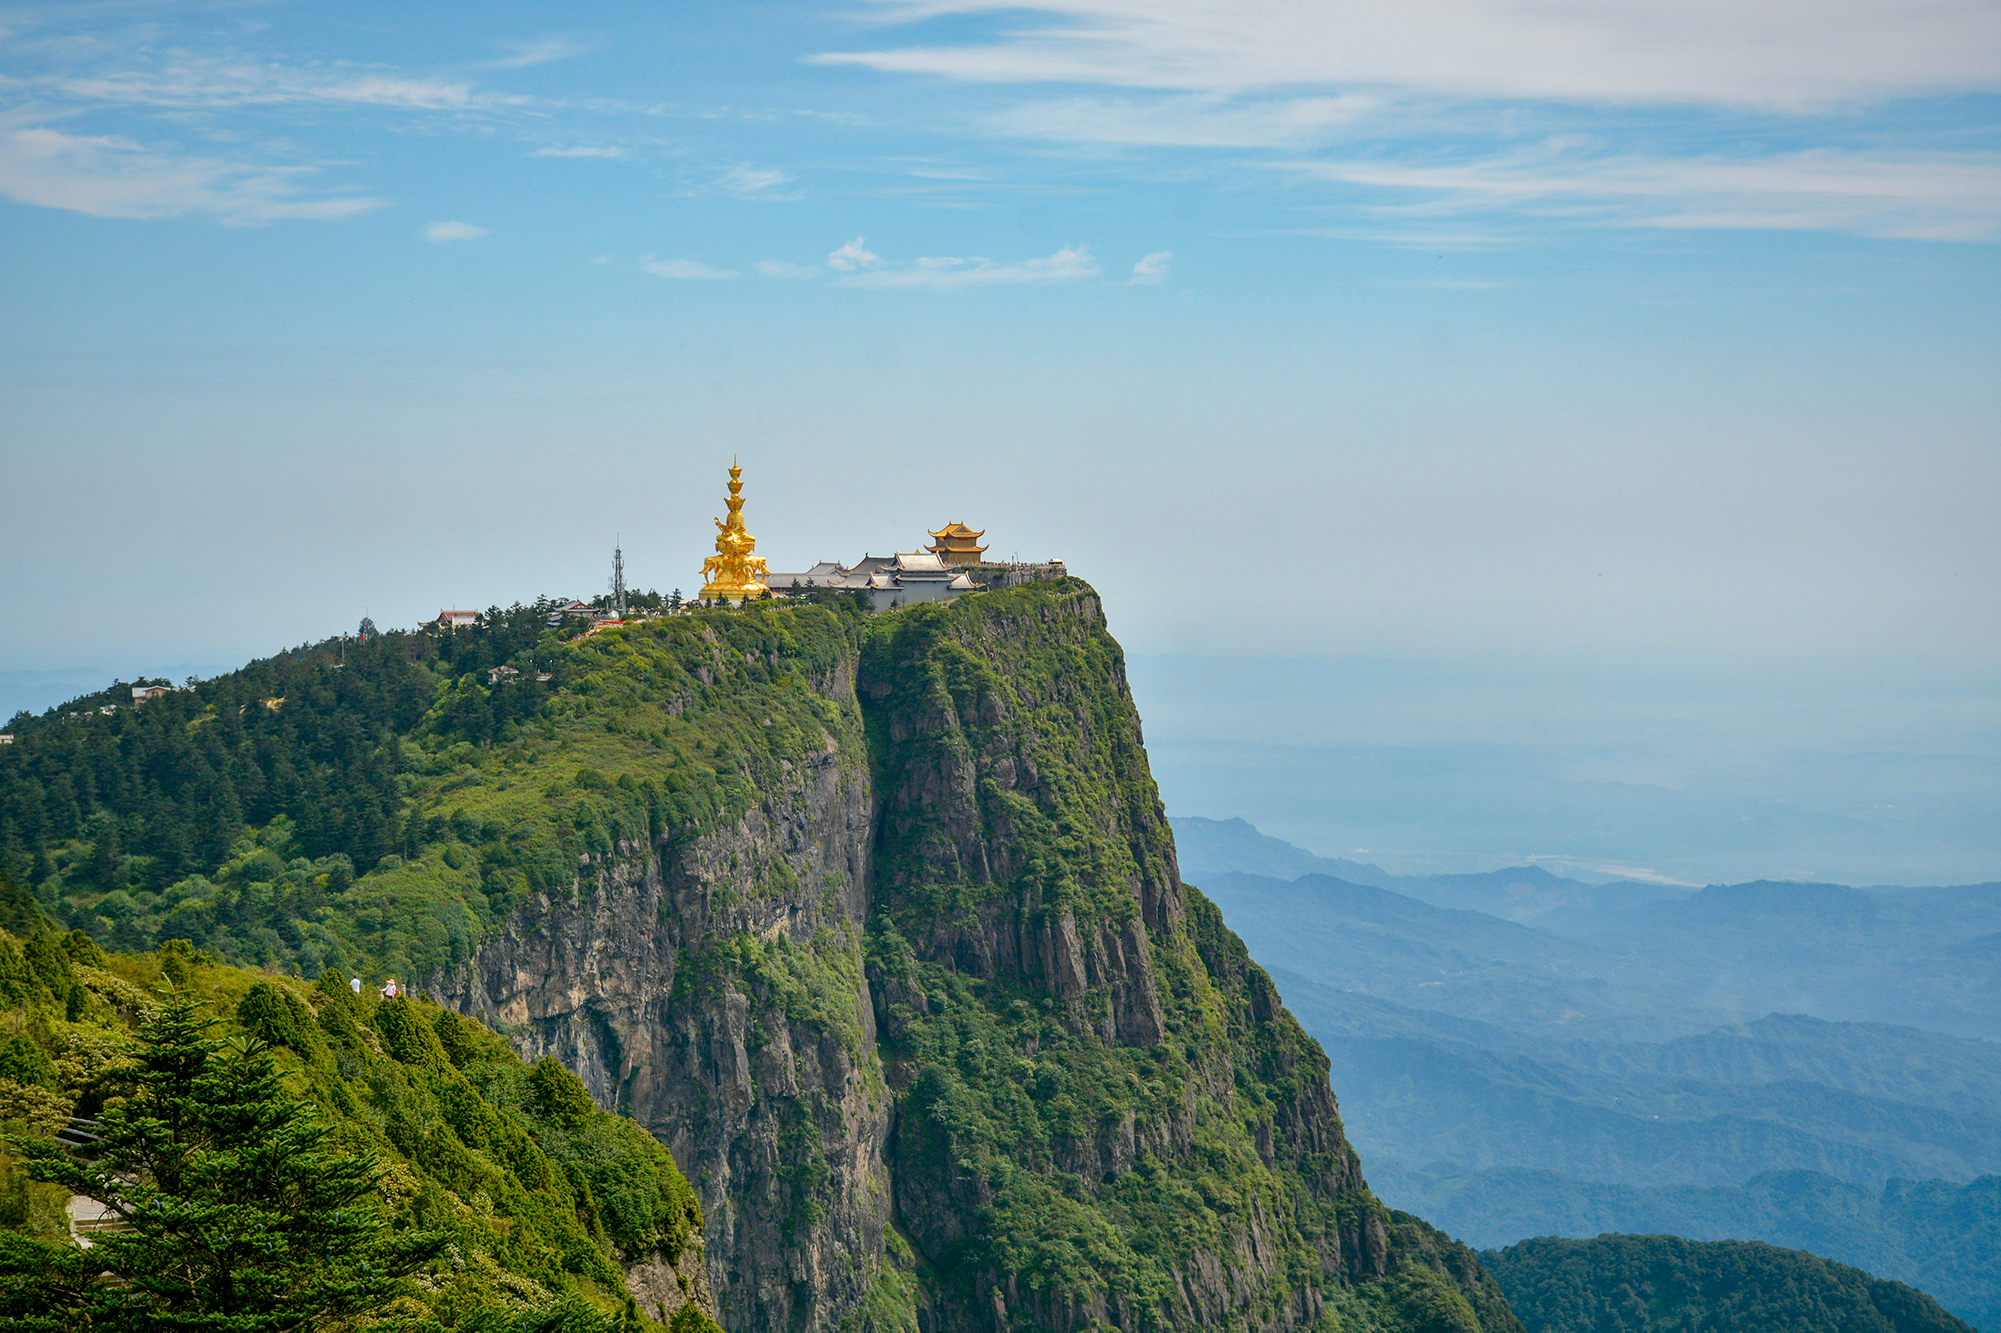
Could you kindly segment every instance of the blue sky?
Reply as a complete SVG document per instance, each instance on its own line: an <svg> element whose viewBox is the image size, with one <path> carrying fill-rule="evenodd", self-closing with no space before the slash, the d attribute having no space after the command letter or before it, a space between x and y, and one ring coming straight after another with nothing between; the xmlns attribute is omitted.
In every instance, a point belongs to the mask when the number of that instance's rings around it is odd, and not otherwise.
<svg viewBox="0 0 2001 1333"><path fill-rule="evenodd" d="M1836 660L1853 677L2001 680L2001 12L1991 2L1323 4L1065 0L1039 6L851 1L830 5L18 5L0 9L0 433L11 513L0 538L0 672L212 670L373 617L407 625L443 606L598 591L616 539L641 586L692 588L731 453L746 462L751 526L776 568L908 546L948 519L988 528L1002 554L1060 555L1105 590L1116 630L1137 654L1260 661L1265 683L1292 679L1280 662L1593 663L1644 709L1673 665L1772 682ZM1953 734L1993 739L1993 709L1953 683ZM1822 710L1837 741L1851 712L1846 684Z"/></svg>

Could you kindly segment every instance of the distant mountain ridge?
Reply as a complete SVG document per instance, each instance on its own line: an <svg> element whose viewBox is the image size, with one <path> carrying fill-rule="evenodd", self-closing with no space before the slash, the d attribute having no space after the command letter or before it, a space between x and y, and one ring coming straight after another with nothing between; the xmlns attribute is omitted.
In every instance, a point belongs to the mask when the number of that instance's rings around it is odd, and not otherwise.
<svg viewBox="0 0 2001 1333"><path fill-rule="evenodd" d="M1532 866L1468 876L1405 877L1304 852L1239 821L1174 820L1185 876L1214 898L1278 983L1289 1007L1329 1054L1346 1124L1381 1196L1485 1247L1539 1235L1634 1231L1773 1241L1924 1286L1965 1318L2001 1326L2001 1080L2001 885L1873 889L1765 881L1692 890L1649 883L1583 884Z"/></svg>
<svg viewBox="0 0 2001 1333"><path fill-rule="evenodd" d="M1186 816L1169 816L1183 858L1185 872L1198 875L1217 869L1289 879L1308 874L1328 874L1351 882L1383 888L1395 888L1400 877L1369 864L1326 857L1265 834L1241 818L1219 820Z"/></svg>
<svg viewBox="0 0 2001 1333"><path fill-rule="evenodd" d="M1990 1045L1908 1030L1775 1017L1670 1042L1552 1040L1320 985L1286 968L1273 972L1292 1009L1334 1060L1348 1125L1365 1150L1413 1164L1449 1161L1462 1170L1517 1165L1633 1184L1731 1185L1770 1169L1811 1169L1878 1187L1894 1177L1966 1179L2001 1170L2001 1125L1984 1096L2001 1078L2001 1061ZM1930 1088L1910 1064L1927 1053L1938 1056L1939 1078Z"/></svg>
<svg viewBox="0 0 2001 1333"><path fill-rule="evenodd" d="M1248 910L1279 914L1306 928L1355 913L1377 927L1400 913L1407 927L1395 948L1359 952L1342 965L1391 970L1419 955L1466 952L1469 967L1417 966L1404 980L1458 997L1446 1004L1398 994L1393 983L1334 985L1520 1027L1538 1014L1628 1037L1659 1039L1782 1012L1855 1022L1892 1023L1965 1037L2001 1038L2001 882L1945 887L1860 889L1841 885L1762 881L1693 889L1630 881L1591 885L1530 866L1472 875L1408 877L1294 848L1240 820L1173 819L1187 880L1242 897ZM1318 967L1287 960L1304 946L1288 932L1277 933L1259 956L1314 979ZM1421 933L1410 929L1423 914L1417 904L1486 918L1430 921ZM1492 985L1499 980L1516 988L1509 1000L1522 1008L1494 1014ZM1396 901L1373 899L1341 884L1393 894ZM1525 965L1538 972L1537 982L1515 972Z"/></svg>
<svg viewBox="0 0 2001 1333"><path fill-rule="evenodd" d="M1222 820L1176 815L1170 819L1180 846L1187 848L1186 867L1191 876L1221 871L1293 879L1314 873L1406 894L1438 906L1480 911L1525 925L1552 914L1684 899L1697 891L1681 885L1617 878L1595 883L1559 875L1539 866L1525 865L1489 872L1421 876L1399 875L1368 863L1323 856L1265 834L1240 817Z"/></svg>

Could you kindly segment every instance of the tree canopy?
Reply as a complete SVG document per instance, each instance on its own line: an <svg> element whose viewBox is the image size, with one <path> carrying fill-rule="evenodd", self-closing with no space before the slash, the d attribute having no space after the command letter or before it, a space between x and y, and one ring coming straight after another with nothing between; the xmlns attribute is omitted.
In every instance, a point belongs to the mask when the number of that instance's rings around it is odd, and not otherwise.
<svg viewBox="0 0 2001 1333"><path fill-rule="evenodd" d="M0 1232L0 1307L21 1329L148 1328L226 1329L234 1333L288 1333L343 1317L381 1312L404 1289L404 1279L442 1251L450 1237L442 1231L392 1233L379 1204L379 1168L372 1154L342 1149L331 1137L333 1126L287 1092L268 1043L255 1036L216 1040L202 1003L177 990L140 1026L133 1062L115 1076L116 1099L103 1109L85 1146L74 1149L45 1138L14 1138L26 1175L101 1203L119 1223L97 1234L88 1252Z"/></svg>

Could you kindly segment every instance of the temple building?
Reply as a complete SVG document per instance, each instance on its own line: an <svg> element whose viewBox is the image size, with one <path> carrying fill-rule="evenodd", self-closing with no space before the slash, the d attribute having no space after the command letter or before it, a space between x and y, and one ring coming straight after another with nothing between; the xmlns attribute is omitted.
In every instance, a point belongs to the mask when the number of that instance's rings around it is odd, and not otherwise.
<svg viewBox="0 0 2001 1333"><path fill-rule="evenodd" d="M782 596L814 587L867 592L872 611L929 601L948 600L979 587L964 570L953 568L934 552L926 550L881 557L866 556L851 568L834 562L822 562L798 574L776 573L767 576L773 592Z"/></svg>
<svg viewBox="0 0 2001 1333"><path fill-rule="evenodd" d="M742 494L741 467L733 460L729 473L728 519L713 519L718 529L714 554L705 560L701 571L705 581L699 595L704 600L738 601L763 595L767 591L765 558L754 555L756 540L745 528L742 511L745 503Z"/></svg>
<svg viewBox="0 0 2001 1333"><path fill-rule="evenodd" d="M1027 579L1063 577L1066 571L1060 559L1033 564L986 562L982 531L956 522L930 532L931 544L925 549L879 557L866 555L854 567L826 561L798 573L770 573L765 558L755 555L756 540L745 527L742 467L734 459L729 470L728 518L716 520L715 554L704 559L700 600L738 603L771 595L784 596L813 589L863 593L871 610L879 611L923 602L944 601L984 587L1005 585Z"/></svg>
<svg viewBox="0 0 2001 1333"><path fill-rule="evenodd" d="M989 548L978 544L978 539L984 535L984 530L975 532L961 523L953 523L940 530L928 532L933 540L927 551L937 556L945 564L955 566L977 565L983 562L983 554Z"/></svg>

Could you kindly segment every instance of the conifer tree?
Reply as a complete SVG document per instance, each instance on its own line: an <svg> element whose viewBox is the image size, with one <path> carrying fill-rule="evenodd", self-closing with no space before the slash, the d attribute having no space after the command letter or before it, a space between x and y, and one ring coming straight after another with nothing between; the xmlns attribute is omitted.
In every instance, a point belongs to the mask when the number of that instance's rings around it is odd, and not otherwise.
<svg viewBox="0 0 2001 1333"><path fill-rule="evenodd" d="M375 1200L380 1172L372 1159L343 1152L330 1139L331 1127L287 1093L269 1047L256 1037L217 1042L199 1003L177 990L142 1027L135 1069L125 1075L126 1099L105 1107L89 1151L74 1153L46 1140L12 1139L27 1174L105 1203L131 1230L98 1233L88 1254L15 1236L0 1237L0 1318L21 1329L194 1329L249 1333L290 1333L381 1310L401 1292L403 1278L443 1250L442 1234L392 1235Z"/></svg>

